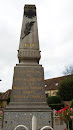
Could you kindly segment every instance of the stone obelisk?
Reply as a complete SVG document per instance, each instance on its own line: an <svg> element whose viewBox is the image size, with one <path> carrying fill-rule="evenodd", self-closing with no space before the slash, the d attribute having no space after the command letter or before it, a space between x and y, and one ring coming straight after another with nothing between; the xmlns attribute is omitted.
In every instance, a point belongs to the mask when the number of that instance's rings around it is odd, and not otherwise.
<svg viewBox="0 0 73 130"><path fill-rule="evenodd" d="M52 126L52 123L51 110L48 106L46 102L45 92L44 85L44 73L42 65L39 65L40 56L39 43L38 35L37 20L36 9L35 5L25 5L24 10L22 27L20 39L18 54L19 64L17 64L14 68L14 73L13 80L12 91L11 95L10 104L5 108L4 113L3 126L3 130L14 130L16 126L21 125L23 125L29 129L27 130L31 130L32 128L32 118L34 115L37 119L37 130L38 130L44 126L48 125ZM18 129L20 130L22 128Z"/></svg>

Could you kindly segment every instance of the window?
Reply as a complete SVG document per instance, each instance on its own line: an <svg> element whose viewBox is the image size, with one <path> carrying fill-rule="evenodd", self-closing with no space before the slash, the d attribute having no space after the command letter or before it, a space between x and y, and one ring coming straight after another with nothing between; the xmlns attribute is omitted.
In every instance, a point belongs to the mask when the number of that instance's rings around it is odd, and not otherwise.
<svg viewBox="0 0 73 130"><path fill-rule="evenodd" d="M55 86L58 86L59 84L60 83L56 83Z"/></svg>

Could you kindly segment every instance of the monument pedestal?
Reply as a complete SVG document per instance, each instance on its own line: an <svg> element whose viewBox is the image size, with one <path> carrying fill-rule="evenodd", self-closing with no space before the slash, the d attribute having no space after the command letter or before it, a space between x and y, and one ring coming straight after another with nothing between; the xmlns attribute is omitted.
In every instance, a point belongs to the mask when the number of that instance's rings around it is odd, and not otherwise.
<svg viewBox="0 0 73 130"><path fill-rule="evenodd" d="M4 111L4 117L3 126L3 130L14 130L14 128L18 125L24 125L30 130L32 129L32 118L34 115L37 119L37 126L38 126L37 130L38 130L43 127L43 126L48 125L52 126L52 120L51 113L51 109L50 109L45 101L45 93L43 85L44 87L44 82L43 77L44 79L43 67L41 65L31 66L23 66L17 65L14 69L13 87L11 95L11 101L9 105L8 105Z"/></svg>
<svg viewBox="0 0 73 130"><path fill-rule="evenodd" d="M3 126L3 130L14 130L15 127L19 125L24 125L30 130L32 129L32 118L34 115L37 119L37 130L41 129L43 126L48 125L52 126L52 120L51 109L50 109L45 101L45 97L44 84L44 79L43 81L44 76L43 69L41 65L33 66L21 66L17 65L14 69L13 87L11 95L11 101L10 103L4 111L4 117Z"/></svg>

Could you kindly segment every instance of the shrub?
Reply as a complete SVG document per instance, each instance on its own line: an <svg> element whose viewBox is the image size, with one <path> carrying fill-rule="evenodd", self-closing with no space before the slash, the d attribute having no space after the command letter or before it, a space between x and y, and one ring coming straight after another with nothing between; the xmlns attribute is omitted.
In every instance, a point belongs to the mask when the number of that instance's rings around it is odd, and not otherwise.
<svg viewBox="0 0 73 130"><path fill-rule="evenodd" d="M0 93L0 97L2 95L1 91Z"/></svg>
<svg viewBox="0 0 73 130"><path fill-rule="evenodd" d="M72 98L71 105L70 105L73 109L73 100Z"/></svg>
<svg viewBox="0 0 73 130"><path fill-rule="evenodd" d="M61 103L61 98L58 96L49 96L51 97L47 97L47 101L48 105L51 104L56 104Z"/></svg>
<svg viewBox="0 0 73 130"><path fill-rule="evenodd" d="M55 109L56 110L60 110L62 106L63 108L64 106L64 104L49 104L49 108L50 106L52 110Z"/></svg>
<svg viewBox="0 0 73 130"><path fill-rule="evenodd" d="M60 83L58 87L58 93L62 100L67 101L69 101L73 99L73 77L71 78L67 78L60 82Z"/></svg>

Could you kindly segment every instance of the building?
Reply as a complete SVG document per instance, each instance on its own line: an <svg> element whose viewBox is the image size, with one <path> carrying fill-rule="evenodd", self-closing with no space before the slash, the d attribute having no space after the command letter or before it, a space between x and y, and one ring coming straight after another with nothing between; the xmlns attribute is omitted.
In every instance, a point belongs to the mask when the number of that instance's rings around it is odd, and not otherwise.
<svg viewBox="0 0 73 130"><path fill-rule="evenodd" d="M8 90L0 96L0 106L1 108L5 108L7 106L7 102L10 97L11 93L11 89Z"/></svg>
<svg viewBox="0 0 73 130"><path fill-rule="evenodd" d="M73 77L73 75L68 75L64 76L55 78L47 79L45 81L45 92L46 96L56 96L56 95L58 91L58 86L60 82L61 81L65 79L66 78L68 78Z"/></svg>

